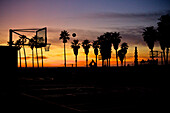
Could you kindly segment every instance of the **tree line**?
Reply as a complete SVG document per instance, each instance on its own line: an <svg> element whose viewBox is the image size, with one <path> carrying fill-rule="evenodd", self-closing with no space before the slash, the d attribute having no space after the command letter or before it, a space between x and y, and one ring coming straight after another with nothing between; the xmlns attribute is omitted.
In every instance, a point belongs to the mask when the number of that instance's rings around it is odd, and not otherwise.
<svg viewBox="0 0 170 113"><path fill-rule="evenodd" d="M32 52L32 66L34 69L34 47L36 50L36 55L37 63L37 67L39 67L39 62L38 58L39 60L38 51L37 49L40 48L41 50L42 68L43 66L43 54L42 47L46 47L45 46L43 42L44 41L43 37L39 37L35 36L30 39L28 38L24 35L23 35L19 37L19 39L14 42L11 43L14 43L15 46L19 52L20 63L20 67L22 67L21 64L21 50L19 49L23 48L24 53L25 65L26 69L27 67L27 57L25 49L25 45L27 45L31 48Z"/></svg>
<svg viewBox="0 0 170 113"><path fill-rule="evenodd" d="M118 67L118 57L121 62L121 66L123 66L123 62L124 60L124 65L126 65L126 56L128 48L128 44L125 42L121 44L121 48L122 49L118 50L122 37L119 32L107 32L103 34L99 36L98 36L96 40L91 42L85 38L81 44L78 39L74 39L71 43L71 48L73 48L73 50L75 57L75 65L77 68L77 61L78 51L82 45L86 56L86 67L88 67L88 56L90 47L93 47L95 56L96 56L96 65L98 61L98 59L102 59L102 66L104 66L104 62L106 59L107 63L106 67L110 67L110 62L112 50L112 46L114 48L116 57L116 63ZM151 56L152 60L154 60L154 52L153 50L155 42L158 41L163 54L163 58L164 64L168 64L168 60L170 44L170 16L168 13L167 15L163 15L158 19L159 21L157 24L157 28L153 27L155 26L150 26L143 29L143 31L142 35L144 40L147 44L152 53ZM42 66L43 68L43 54L42 47L45 47L45 45L41 45L44 43L40 43L44 40L42 37L33 37L30 39L28 38L24 35L23 35L19 37L19 39L15 42L13 42L16 47L18 48L20 60L20 68L21 66L21 54L20 49L23 48L25 61L25 67L27 67L27 60L25 48L25 45L29 45L29 46L32 50L32 67L34 67L34 53L33 49L36 48L37 66L39 67L38 53L37 49L41 47ZM64 30L63 32L62 30L59 39L63 40L64 46L64 64L66 68L66 50L65 45L68 41L70 39L70 35L68 31ZM75 32L71 35L76 38L76 36ZM99 54L100 51L100 56Z"/></svg>
<svg viewBox="0 0 170 113"><path fill-rule="evenodd" d="M153 61L154 60L154 56L153 52L154 52L153 50L155 42L158 41L163 54L163 58L164 64L168 64L168 56L170 45L170 15L169 14L163 15L158 19L160 21L156 24L158 25L156 29L154 26L150 26L143 29L144 30L142 35L144 40L147 44L150 50L151 50L151 55L152 53L151 57ZM166 53L165 51L166 49ZM163 65L163 62L162 63Z"/></svg>
<svg viewBox="0 0 170 113"><path fill-rule="evenodd" d="M88 67L88 56L90 47L92 46L94 50L94 53L96 57L96 63L97 65L99 51L100 51L102 63L102 66L104 66L104 60L107 60L107 67L110 67L110 62L112 50L112 44L116 52L116 57L117 67L118 65L118 56L122 66L123 66L123 60L125 59L128 47L128 44L125 42L121 44L121 48L118 52L119 45L121 41L121 37L119 32L107 32L97 37L97 40L91 42L85 38L81 44L78 39L74 39L71 43L71 48L73 48L73 50L75 57L75 65L77 68L77 61L78 51L82 45L86 56L86 67ZM65 45L68 41L70 39L70 35L68 31L64 30L63 32L62 30L59 39L61 40L62 38L64 45L64 64L66 68L66 52ZM76 35L74 32L72 36L75 37ZM126 63L125 64L126 66Z"/></svg>

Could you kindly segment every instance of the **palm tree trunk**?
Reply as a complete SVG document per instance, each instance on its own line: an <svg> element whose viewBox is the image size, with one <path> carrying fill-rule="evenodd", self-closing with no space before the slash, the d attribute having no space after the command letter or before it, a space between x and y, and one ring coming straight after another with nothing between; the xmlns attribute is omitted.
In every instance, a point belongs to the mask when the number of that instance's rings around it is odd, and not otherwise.
<svg viewBox="0 0 170 113"><path fill-rule="evenodd" d="M118 59L117 48L116 50L116 56L117 66L118 68Z"/></svg>
<svg viewBox="0 0 170 113"><path fill-rule="evenodd" d="M166 65L168 65L168 58L169 48L167 46L167 50L166 53L167 51L166 56Z"/></svg>
<svg viewBox="0 0 170 113"><path fill-rule="evenodd" d="M88 67L88 55L86 55L86 67Z"/></svg>
<svg viewBox="0 0 170 113"><path fill-rule="evenodd" d="M152 56L152 60L154 60L153 53L153 49L151 49Z"/></svg>
<svg viewBox="0 0 170 113"><path fill-rule="evenodd" d="M36 49L36 53L37 59L37 66L39 69L39 65L38 54L37 47Z"/></svg>
<svg viewBox="0 0 170 113"><path fill-rule="evenodd" d="M32 48L32 66L34 69L34 52Z"/></svg>
<svg viewBox="0 0 170 113"><path fill-rule="evenodd" d="M75 60L76 66L77 68L77 55L75 55Z"/></svg>
<svg viewBox="0 0 170 113"><path fill-rule="evenodd" d="M126 66L126 56L125 54L124 62L124 66Z"/></svg>
<svg viewBox="0 0 170 113"><path fill-rule="evenodd" d="M23 46L24 53L25 59L25 66L27 69L27 62L25 49L24 44Z"/></svg>
<svg viewBox="0 0 170 113"><path fill-rule="evenodd" d="M19 49L19 53L20 61L20 69L21 67L21 53Z"/></svg>
<svg viewBox="0 0 170 113"><path fill-rule="evenodd" d="M161 65L163 65L163 52L161 52Z"/></svg>
<svg viewBox="0 0 170 113"><path fill-rule="evenodd" d="M123 68L123 61L121 61L121 65Z"/></svg>
<svg viewBox="0 0 170 113"><path fill-rule="evenodd" d="M42 69L43 67L43 51L41 46L41 51L42 63Z"/></svg>
<svg viewBox="0 0 170 113"><path fill-rule="evenodd" d="M109 62L107 57L107 68L109 66Z"/></svg>
<svg viewBox="0 0 170 113"><path fill-rule="evenodd" d="M64 64L66 68L66 54L65 43L64 44Z"/></svg>
<svg viewBox="0 0 170 113"><path fill-rule="evenodd" d="M165 50L163 50L163 52L164 64L166 63L165 52Z"/></svg>
<svg viewBox="0 0 170 113"><path fill-rule="evenodd" d="M96 67L97 65L97 54L96 56Z"/></svg>

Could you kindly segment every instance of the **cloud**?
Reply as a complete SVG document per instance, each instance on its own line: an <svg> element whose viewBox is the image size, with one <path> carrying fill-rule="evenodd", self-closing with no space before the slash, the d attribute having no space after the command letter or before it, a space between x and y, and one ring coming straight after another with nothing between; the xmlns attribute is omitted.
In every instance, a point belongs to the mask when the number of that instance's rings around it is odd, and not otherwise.
<svg viewBox="0 0 170 113"><path fill-rule="evenodd" d="M99 36L103 33L102 32L93 30L89 30L77 29L70 29L70 32L75 32L77 35L76 39L77 38L81 41L85 40L86 39L90 40L91 41L96 40L98 36Z"/></svg>
<svg viewBox="0 0 170 113"><path fill-rule="evenodd" d="M142 25L138 24L140 25L133 25L115 26L107 26L98 27L94 27L94 30L79 29L72 28L66 29L70 34L70 41L69 39L68 44L71 44L72 40L75 39L79 39L80 43L84 40L87 39L91 41L96 40L97 40L97 37L105 33L106 32L120 32L120 33L122 37L122 42L126 42L131 45L141 45L146 46L145 42L143 40L143 36L142 38L143 29L148 26L146 25ZM59 37L62 30L64 30L65 29L58 28L48 28L48 33L49 37L48 38L48 42L52 44L53 45L63 47L63 44L61 40L59 40ZM132 17L141 17L157 15L162 14L160 13L155 13L151 14L152 13L148 14L142 14L139 16L139 14L137 15L131 15L130 17L130 13L128 18ZM74 39L72 36L72 33L76 33L77 35Z"/></svg>
<svg viewBox="0 0 170 113"><path fill-rule="evenodd" d="M72 38L68 41L68 45L71 44L72 40L75 39L79 39L80 43L84 40L87 39L91 41L96 40L97 40L97 37L105 33L106 31L111 32L120 32L120 34L122 37L122 42L126 42L131 45L146 45L144 41L143 40L142 35L143 29L146 27L144 26L123 26L119 27L101 27L96 29L103 29L98 31L92 30L75 29L67 29L67 30L70 34L70 35L75 32L77 35L74 39L71 35L70 38ZM59 40L59 36L61 31L62 31L62 29L50 28L48 42L55 46L63 48L63 44L61 40ZM55 36L54 34L55 32Z"/></svg>
<svg viewBox="0 0 170 113"><path fill-rule="evenodd" d="M84 40L87 39L91 41L96 40L98 36L102 35L104 32L103 33L98 31L92 30L75 29L74 28L68 29L67 29L51 28L49 28L48 33L48 43L52 43L50 44L55 45L62 46L63 48L63 44L61 40L59 40L60 35L61 31L66 30L68 31L70 35L70 39L68 43L69 43L73 40L75 39L79 39L80 43ZM72 36L73 33L76 33L76 37L74 39Z"/></svg>
<svg viewBox="0 0 170 113"><path fill-rule="evenodd" d="M158 19L161 15L165 14L170 13L170 10L167 10L165 11L150 12L146 13L125 13L109 12L105 12L95 13L87 15L88 18L101 19L131 19L135 20L134 19L149 20L151 21L152 20L153 22L153 19Z"/></svg>
<svg viewBox="0 0 170 113"><path fill-rule="evenodd" d="M124 41L133 45L133 44L138 45L136 44L145 45L145 41L144 43L142 36L143 30L145 27L146 26L122 26L120 27L98 27L98 29L106 29L104 30L111 32L109 31L114 32L120 32L120 35L122 36L122 40L124 43Z"/></svg>

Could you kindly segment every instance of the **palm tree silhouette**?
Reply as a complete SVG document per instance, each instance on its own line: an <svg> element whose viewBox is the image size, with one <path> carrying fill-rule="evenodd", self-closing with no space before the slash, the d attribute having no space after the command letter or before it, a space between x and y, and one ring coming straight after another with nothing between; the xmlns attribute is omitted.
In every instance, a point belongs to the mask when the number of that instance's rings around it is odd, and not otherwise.
<svg viewBox="0 0 170 113"><path fill-rule="evenodd" d="M99 42L97 41L93 41L93 45L92 46L94 50L94 54L96 55L96 66L97 64L97 58L98 54Z"/></svg>
<svg viewBox="0 0 170 113"><path fill-rule="evenodd" d="M111 40L113 44L114 48L116 52L116 56L117 66L118 68L118 55L117 51L120 41L121 43L121 38L123 37L121 37L119 32L114 32L113 34L112 32L111 39Z"/></svg>
<svg viewBox="0 0 170 113"><path fill-rule="evenodd" d="M21 67L21 53L20 49L22 48L21 41L21 39L18 39L15 43L15 47L17 47L17 49L19 52L20 64L20 69Z"/></svg>
<svg viewBox="0 0 170 113"><path fill-rule="evenodd" d="M125 42L121 44L121 48L118 52L118 56L121 62L121 66L123 66L123 61L126 57L128 47L129 47L127 43ZM124 65L126 66L126 62Z"/></svg>
<svg viewBox="0 0 170 113"><path fill-rule="evenodd" d="M82 46L86 55L86 67L88 67L88 57L89 49L91 45L89 40L85 39L87 40L85 40L82 42Z"/></svg>
<svg viewBox="0 0 170 113"><path fill-rule="evenodd" d="M98 37L97 37L99 45L100 45L99 50L100 48L100 53L102 57L102 68L104 65L104 59L105 61L104 54L104 43L103 45L104 40L104 36L102 35Z"/></svg>
<svg viewBox="0 0 170 113"><path fill-rule="evenodd" d="M125 56L124 52L121 48L118 52L118 56L121 62L121 66L123 66L123 60Z"/></svg>
<svg viewBox="0 0 170 113"><path fill-rule="evenodd" d="M80 44L78 39L76 40L72 40L74 41L70 43L72 43L71 47L73 48L73 51L75 55L75 63L77 68L77 61L78 49L79 49L81 44Z"/></svg>
<svg viewBox="0 0 170 113"><path fill-rule="evenodd" d="M149 48L150 50L151 48L152 58L151 56L152 60L154 59L153 52L154 44L157 39L157 33L156 28L155 30L153 26L150 27L145 27L147 28L143 29L144 31L142 35L144 39L144 40L147 44Z"/></svg>
<svg viewBox="0 0 170 113"><path fill-rule="evenodd" d="M44 67L43 62L43 48L42 50L43 47L41 45L40 49L41 47L41 53L42 65L42 69Z"/></svg>
<svg viewBox="0 0 170 113"><path fill-rule="evenodd" d="M165 57L165 42L160 40L159 42L162 50L164 61L166 64L165 60L166 62Z"/></svg>
<svg viewBox="0 0 170 113"><path fill-rule="evenodd" d="M25 58L25 66L27 69L27 63L26 54L25 47L24 46L27 40L26 41L27 37L25 35L21 35L23 36L20 36L21 40L21 44L23 45L24 54Z"/></svg>
<svg viewBox="0 0 170 113"><path fill-rule="evenodd" d="M160 32L156 33L158 34L157 37L157 42L158 40L162 51L161 54L161 64L163 64L163 60L165 64L166 63L165 56L165 52L166 44L165 40L162 39L163 35L162 37ZM163 54L162 55L162 53L163 53Z"/></svg>
<svg viewBox="0 0 170 113"><path fill-rule="evenodd" d="M35 37L34 35L33 40L35 40L35 44L36 52L37 62L37 66L39 69L39 63L38 56L38 52L37 48L39 47L38 44L37 39L38 41L38 37L36 35Z"/></svg>
<svg viewBox="0 0 170 113"><path fill-rule="evenodd" d="M169 39L170 35L170 15L168 14L166 15L162 15L159 19L160 22L156 23L158 24L158 28L157 29L161 37L161 43L163 43L163 46L167 47L166 48L166 59L165 63L168 64L168 56L170 45L170 37ZM164 47L163 48L164 50Z"/></svg>
<svg viewBox="0 0 170 113"><path fill-rule="evenodd" d="M33 50L35 46L35 42L34 38L31 38L29 41L29 45L32 51L32 66L34 69L34 51Z"/></svg>
<svg viewBox="0 0 170 113"><path fill-rule="evenodd" d="M61 40L62 38L64 45L64 64L66 68L66 55L65 42L66 44L68 39L69 41L70 37L69 38L70 34L65 30L63 32L62 30L60 36L59 40Z"/></svg>
<svg viewBox="0 0 170 113"><path fill-rule="evenodd" d="M110 66L110 62L112 49L112 38L113 32L108 32L104 33L105 40L106 48L106 50L107 62L107 66L111 67ZM108 60L109 60L109 61L108 62ZM109 64L108 65L108 63L109 63Z"/></svg>
<svg viewBox="0 0 170 113"><path fill-rule="evenodd" d="M125 42L121 44L121 49L123 50L124 54L124 60L125 58L124 62L125 67L126 65L126 56L128 47L129 47L127 43Z"/></svg>
<svg viewBox="0 0 170 113"><path fill-rule="evenodd" d="M110 49L108 45L108 42L105 36L106 35L102 35L98 37L97 37L99 45L101 46L99 47L102 58L102 68L104 65L104 60L106 59L108 59L109 55L108 56L109 52L108 52ZM107 61L108 61L109 60L107 60ZM108 62L107 63L108 65Z"/></svg>
<svg viewBox="0 0 170 113"><path fill-rule="evenodd" d="M37 37L38 48L41 48L41 53L42 65L43 68L43 49L42 49L44 45L43 41L44 43L44 41L43 37Z"/></svg>

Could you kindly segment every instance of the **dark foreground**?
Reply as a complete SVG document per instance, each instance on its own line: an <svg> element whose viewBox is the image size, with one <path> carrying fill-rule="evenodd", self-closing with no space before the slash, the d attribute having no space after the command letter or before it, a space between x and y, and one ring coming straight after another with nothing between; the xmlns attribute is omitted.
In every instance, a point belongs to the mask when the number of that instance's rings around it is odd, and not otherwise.
<svg viewBox="0 0 170 113"><path fill-rule="evenodd" d="M169 76L169 66L145 66L143 67L131 67L109 68L57 68L29 69L22 69L14 70L11 72L7 72L1 79L0 106L0 110L10 111L27 112L33 112L37 111L40 112L44 111L48 111L48 113L55 112L61 113L76 112L123 112L121 113L128 112L142 113L147 112L162 112L167 111L169 104Z"/></svg>

